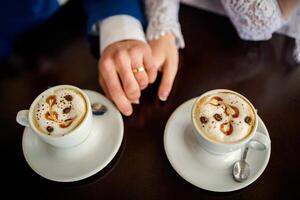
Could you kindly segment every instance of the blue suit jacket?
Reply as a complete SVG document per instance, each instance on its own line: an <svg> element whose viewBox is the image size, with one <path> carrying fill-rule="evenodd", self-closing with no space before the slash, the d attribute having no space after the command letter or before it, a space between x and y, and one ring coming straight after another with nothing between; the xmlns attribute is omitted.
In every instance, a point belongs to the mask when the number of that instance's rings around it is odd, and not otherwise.
<svg viewBox="0 0 300 200"><path fill-rule="evenodd" d="M11 52L11 44L16 36L16 35L40 24L47 20L47 18L54 14L60 7L57 1L58 0L1 0L0 7L0 62L7 58ZM82 0L83 8L87 17L87 29L89 30L94 23L102 19L113 15L122 14L127 14L137 18L144 24L144 19L140 0Z"/></svg>

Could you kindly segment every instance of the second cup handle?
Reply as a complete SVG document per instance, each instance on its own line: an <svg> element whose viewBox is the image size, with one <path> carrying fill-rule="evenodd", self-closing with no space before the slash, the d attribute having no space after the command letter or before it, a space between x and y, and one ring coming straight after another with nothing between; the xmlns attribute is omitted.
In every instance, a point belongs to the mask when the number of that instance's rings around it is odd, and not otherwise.
<svg viewBox="0 0 300 200"><path fill-rule="evenodd" d="M248 146L253 149L256 150L265 150L269 148L271 144L271 142L270 138L266 135L260 132L256 132L255 136L249 141Z"/></svg>
<svg viewBox="0 0 300 200"><path fill-rule="evenodd" d="M16 121L20 124L24 126L29 127L29 122L28 118L29 110L22 110L18 112L16 117Z"/></svg>

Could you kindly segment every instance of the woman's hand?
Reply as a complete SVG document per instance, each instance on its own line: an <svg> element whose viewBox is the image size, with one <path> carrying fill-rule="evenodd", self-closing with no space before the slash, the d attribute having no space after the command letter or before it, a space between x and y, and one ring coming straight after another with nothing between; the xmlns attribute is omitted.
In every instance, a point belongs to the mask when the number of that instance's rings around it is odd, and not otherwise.
<svg viewBox="0 0 300 200"><path fill-rule="evenodd" d="M178 51L176 44L175 38L173 34L167 34L165 35L160 37L159 39L150 41L149 42L154 60L155 66L159 67L159 71L163 72L162 73L162 79L159 88L158 95L161 101L166 101L169 95L172 88L175 77L177 73L178 67L178 62L179 58Z"/></svg>

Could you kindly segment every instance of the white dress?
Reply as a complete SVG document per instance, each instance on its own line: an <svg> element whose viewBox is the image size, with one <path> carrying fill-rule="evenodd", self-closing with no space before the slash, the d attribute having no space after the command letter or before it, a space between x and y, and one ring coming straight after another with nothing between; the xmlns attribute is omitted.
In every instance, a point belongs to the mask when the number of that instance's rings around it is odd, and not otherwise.
<svg viewBox="0 0 300 200"><path fill-rule="evenodd" d="M227 15L235 27L241 39L254 41L263 40L267 40L271 38L273 33L276 32L286 35L295 39L295 44L294 57L296 61L300 63L300 7L296 8L292 15L286 20L283 19L280 8L276 0L182 0L183 2L205 8L217 13ZM147 28L146 35L148 40L156 39L168 32L171 32L175 35L178 48L184 48L184 42L178 19L179 0L145 0L145 6L146 14L149 23Z"/></svg>

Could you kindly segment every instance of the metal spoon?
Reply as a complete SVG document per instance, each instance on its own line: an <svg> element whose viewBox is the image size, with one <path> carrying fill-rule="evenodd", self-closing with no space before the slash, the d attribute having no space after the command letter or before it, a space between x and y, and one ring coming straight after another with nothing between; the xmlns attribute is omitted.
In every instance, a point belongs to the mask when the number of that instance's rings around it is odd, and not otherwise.
<svg viewBox="0 0 300 200"><path fill-rule="evenodd" d="M247 146L244 151L243 154L243 156L241 160L235 162L233 166L233 170L232 171L234 180L238 182L241 182L246 181L250 174L250 169L249 165L246 161L246 157L248 152L249 147Z"/></svg>
<svg viewBox="0 0 300 200"><path fill-rule="evenodd" d="M106 113L107 111L107 107L100 103L96 102L91 105L92 109L92 113L95 115L102 115Z"/></svg>

